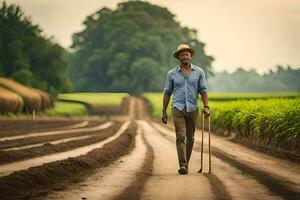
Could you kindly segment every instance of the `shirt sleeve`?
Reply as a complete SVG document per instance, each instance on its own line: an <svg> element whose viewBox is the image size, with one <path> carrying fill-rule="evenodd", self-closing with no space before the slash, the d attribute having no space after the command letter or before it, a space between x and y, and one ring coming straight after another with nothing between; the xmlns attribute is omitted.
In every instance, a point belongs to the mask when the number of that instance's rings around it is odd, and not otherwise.
<svg viewBox="0 0 300 200"><path fill-rule="evenodd" d="M171 95L173 92L173 82L171 78L171 74L169 71L167 74L164 90L164 94L166 94Z"/></svg>
<svg viewBox="0 0 300 200"><path fill-rule="evenodd" d="M198 92L201 94L205 92L209 92L208 91L207 83L205 78L205 74L203 70L200 70L200 75L198 88Z"/></svg>

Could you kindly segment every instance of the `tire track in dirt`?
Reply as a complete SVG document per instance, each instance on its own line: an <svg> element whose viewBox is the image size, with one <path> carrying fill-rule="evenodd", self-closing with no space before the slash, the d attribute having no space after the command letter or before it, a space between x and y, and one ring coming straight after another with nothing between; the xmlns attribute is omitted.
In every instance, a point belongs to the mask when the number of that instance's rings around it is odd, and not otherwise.
<svg viewBox="0 0 300 200"><path fill-rule="evenodd" d="M211 147L220 152L220 151L229 156L233 159L245 164L245 165L253 167L255 169L264 171L268 173L272 174L282 181L285 181L291 185L297 186L297 189L300 190L300 168L299 164L283 159L278 158L262 153L253 150L246 147L245 146L228 141L221 137L211 134L211 138L213 142ZM197 142L202 142L199 140L200 136L200 131L196 131L196 133L199 137L195 138ZM209 133L205 132L205 136Z"/></svg>
<svg viewBox="0 0 300 200"><path fill-rule="evenodd" d="M143 131L142 137L145 144L147 148L146 156L143 162L143 165L136 174L135 180L127 187L125 189L122 193L116 196L113 200L125 200L123 199L137 200L141 199L141 196L146 183L150 177L152 173L153 169L154 153L153 147L148 143L145 137L145 133ZM139 128L141 129L140 125Z"/></svg>
<svg viewBox="0 0 300 200"><path fill-rule="evenodd" d="M219 150L214 149L213 151L213 155L222 160L241 170L244 173L250 176L255 179L260 183L264 185L272 192L280 196L285 199L292 200L299 200L300 198L300 191L295 189L291 187L285 183L287 181L282 181L281 177L274 176L274 175L262 170L258 170L257 168L252 168L252 167L240 162L235 159L231 158L231 156Z"/></svg>
<svg viewBox="0 0 300 200"><path fill-rule="evenodd" d="M153 172L146 184L141 196L141 199L209 199L214 199L212 193L209 182L204 176L201 176L197 173L193 173L193 171L196 171L196 166L192 164L190 167L191 172L187 175L179 175L177 172L179 166L178 166L176 149L174 144L168 140L167 140L154 129L148 122L144 121L139 121L139 123L143 128L145 135L146 139L153 148L154 150L154 155Z"/></svg>
<svg viewBox="0 0 300 200"><path fill-rule="evenodd" d="M206 172L204 171L208 171L207 167L205 164L203 167L203 173L201 174L199 174L199 176L203 175L208 181L209 186L210 184L210 189L213 196L206 199L223 200L229 200L233 199L228 191L226 187L222 181L217 175L213 173L209 174ZM167 135L163 133L161 133L160 127L153 125L153 123L151 123L152 127L160 133L163 137L173 143L174 148L176 148L175 137L174 138L175 133L174 131L174 135ZM190 165L191 165L196 162L194 158L196 153L197 152L193 151L189 166ZM197 159L198 166L200 169L200 159ZM198 171L194 166L193 173L194 171L194 173ZM204 160L206 159L207 161L206 155L203 156ZM198 156L197 154L196 158L200 158L199 154Z"/></svg>
<svg viewBox="0 0 300 200"><path fill-rule="evenodd" d="M129 101L128 116L132 119L134 119L136 114L135 111L136 98L134 97L129 97Z"/></svg>
<svg viewBox="0 0 300 200"><path fill-rule="evenodd" d="M262 184L261 187L264 187L271 192L286 199L299 199L299 191L295 190L295 189L290 187L282 177L277 177L276 175L251 167L251 164L247 163L246 164L241 162L236 159L237 155L241 152L237 149L236 152L237 154L233 157L229 154L226 153L218 148L214 146L213 148L212 146L212 155L216 157L212 160L214 160L217 158L222 161L227 163L233 167L239 170L245 175L246 175L250 178L256 180L258 184L259 183ZM154 123L154 126L160 130L162 134L168 134L170 138L175 136L174 135L170 136L172 134L170 130L168 130L160 125ZM200 151L200 147L201 143L200 142L196 140L195 145L195 150ZM226 148L227 147L223 147L222 149Z"/></svg>
<svg viewBox="0 0 300 200"><path fill-rule="evenodd" d="M100 142L82 147L78 148L68 151L51 155L48 155L31 159L23 161L16 162L9 164L4 165L0 165L0 177L2 176L6 176L16 171L28 169L28 168L38 166L47 163L65 159L69 157L75 157L80 155L85 154L93 149L100 148L104 145L114 140L118 137L127 129L130 124L130 121L126 121L121 127L114 135Z"/></svg>
<svg viewBox="0 0 300 200"><path fill-rule="evenodd" d="M150 120L149 114L147 109L146 108L145 104L143 100L139 98L135 98L136 103L135 106L136 119L143 120Z"/></svg>
<svg viewBox="0 0 300 200"><path fill-rule="evenodd" d="M212 192L214 196L213 199L216 200L231 200L233 199L227 190L225 185L223 183L218 176L213 173L209 174L205 173L203 175L207 178L211 187Z"/></svg>
<svg viewBox="0 0 300 200"><path fill-rule="evenodd" d="M211 134L212 144L212 149L219 152L220 154L224 154L225 156L244 164L244 165L249 166L258 171L263 171L271 176L276 178L279 182L284 182L295 190L300 191L300 167L298 163L276 157L271 156L267 154L256 151L242 145L224 139L224 137L213 134ZM196 130L195 136L196 138L196 142L201 143L200 139L201 135L200 130ZM167 128L161 126L161 130L172 131L174 130ZM205 131L204 133L207 137L208 133Z"/></svg>

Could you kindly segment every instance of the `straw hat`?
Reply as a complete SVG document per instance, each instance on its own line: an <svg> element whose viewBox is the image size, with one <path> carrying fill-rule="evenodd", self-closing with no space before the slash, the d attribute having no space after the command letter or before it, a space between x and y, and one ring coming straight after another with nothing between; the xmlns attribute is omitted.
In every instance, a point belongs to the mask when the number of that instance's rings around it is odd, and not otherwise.
<svg viewBox="0 0 300 200"><path fill-rule="evenodd" d="M181 44L177 47L177 51L176 49L172 54L174 57L178 59L178 55L182 52L185 51L189 51L191 54L192 57L195 53L195 49L191 48L189 45L185 44Z"/></svg>

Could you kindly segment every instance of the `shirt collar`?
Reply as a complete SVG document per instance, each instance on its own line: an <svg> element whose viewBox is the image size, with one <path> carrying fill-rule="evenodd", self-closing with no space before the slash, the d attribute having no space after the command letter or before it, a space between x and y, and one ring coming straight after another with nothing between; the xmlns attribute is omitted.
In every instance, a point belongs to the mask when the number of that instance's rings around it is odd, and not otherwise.
<svg viewBox="0 0 300 200"><path fill-rule="evenodd" d="M177 71L176 69L177 72L181 70L181 68L179 64L177 67ZM192 65L191 63L191 68L194 72L195 68L193 64Z"/></svg>

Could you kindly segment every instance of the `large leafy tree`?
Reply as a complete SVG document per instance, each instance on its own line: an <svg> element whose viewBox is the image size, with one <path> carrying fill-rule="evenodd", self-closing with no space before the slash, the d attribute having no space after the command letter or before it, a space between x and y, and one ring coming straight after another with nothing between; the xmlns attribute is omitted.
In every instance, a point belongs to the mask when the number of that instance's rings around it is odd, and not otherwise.
<svg viewBox="0 0 300 200"><path fill-rule="evenodd" d="M21 83L47 91L54 95L59 92L68 91L71 89L71 83L68 77L66 57L67 53L63 48L54 42L52 38L45 37L38 25L34 25L29 18L25 16L23 12L19 6L13 4L9 5L4 1L0 8L0 76L12 78Z"/></svg>
<svg viewBox="0 0 300 200"><path fill-rule="evenodd" d="M166 72L177 64L175 59L171 55L173 50L181 43L188 43L196 49L197 53L192 62L201 66L208 75L212 74L211 65L213 57L206 55L204 49L205 44L199 41L196 37L197 31L182 26L175 20L175 16L166 9L146 2L136 1L131 1L118 4L117 10L111 10L107 8L103 8L87 17L84 22L84 30L73 35L73 45L74 55L72 64L71 77L76 91L119 91L128 92L132 94L137 94L144 91L161 91L164 83Z"/></svg>

